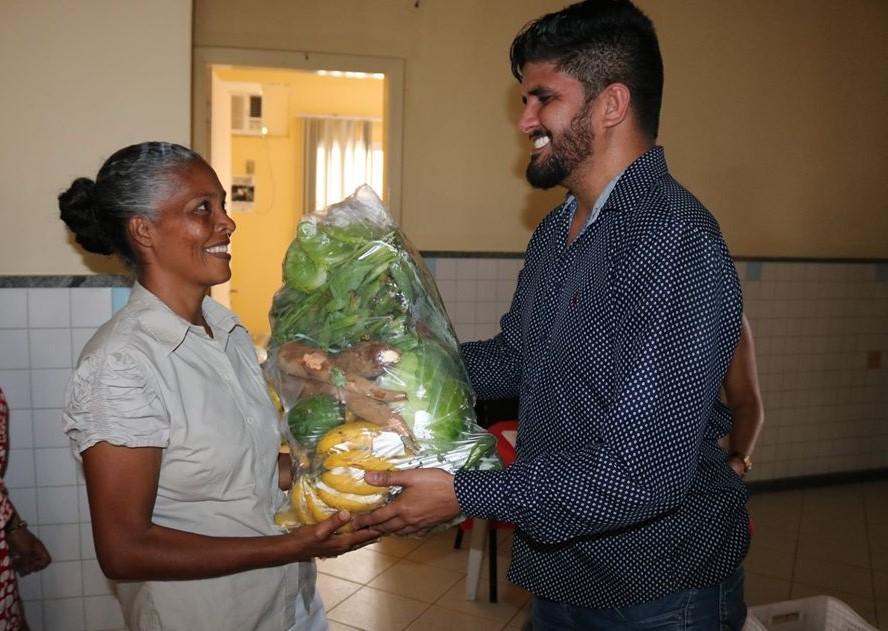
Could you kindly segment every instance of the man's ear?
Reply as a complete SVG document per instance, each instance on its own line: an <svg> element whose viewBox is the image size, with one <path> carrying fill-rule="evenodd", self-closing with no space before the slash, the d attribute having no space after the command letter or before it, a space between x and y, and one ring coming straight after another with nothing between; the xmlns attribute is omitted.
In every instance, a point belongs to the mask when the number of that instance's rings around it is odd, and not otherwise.
<svg viewBox="0 0 888 631"><path fill-rule="evenodd" d="M134 247L141 249L150 249L153 244L153 227L150 221L143 216L137 215L130 218L127 228L129 237Z"/></svg>
<svg viewBox="0 0 888 631"><path fill-rule="evenodd" d="M602 122L605 127L615 127L624 121L628 116L631 99L631 94L629 89L625 84L619 83L614 83L607 86L602 92L601 96L604 102Z"/></svg>

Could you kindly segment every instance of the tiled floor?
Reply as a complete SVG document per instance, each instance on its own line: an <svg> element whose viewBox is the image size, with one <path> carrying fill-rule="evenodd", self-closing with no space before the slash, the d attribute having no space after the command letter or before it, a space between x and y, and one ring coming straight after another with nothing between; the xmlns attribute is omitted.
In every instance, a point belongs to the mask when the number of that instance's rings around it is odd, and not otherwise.
<svg viewBox="0 0 888 631"><path fill-rule="evenodd" d="M745 564L747 575L746 599L752 605L824 594L838 597L876 627L888 629L888 480L868 483L754 495L750 501L750 510L755 526L752 546Z"/></svg>
<svg viewBox="0 0 888 631"><path fill-rule="evenodd" d="M888 481L801 490L755 494L749 502L755 525L752 548L746 563L746 599L751 606L828 593L844 601L877 628L880 622L888 630ZM503 580L498 582L499 603L492 605L487 600L487 572L483 569L477 600L466 601L465 590L468 536L462 550L453 550L453 530L421 539L388 538L360 550L319 563L319 587L327 608L331 631L362 629L367 631L438 630L521 631L529 617L530 594ZM502 530L499 545L499 577L505 578L510 537Z"/></svg>

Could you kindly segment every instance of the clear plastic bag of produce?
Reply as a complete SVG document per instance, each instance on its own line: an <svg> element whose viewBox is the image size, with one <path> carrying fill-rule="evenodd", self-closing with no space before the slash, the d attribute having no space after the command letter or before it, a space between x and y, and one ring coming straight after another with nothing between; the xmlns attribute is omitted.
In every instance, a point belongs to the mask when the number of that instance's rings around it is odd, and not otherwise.
<svg viewBox="0 0 888 631"><path fill-rule="evenodd" d="M363 479L365 471L437 467L453 472L460 468L500 468L493 437L476 423L473 395L459 352L458 343L431 274L371 189L364 185L343 201L303 218L283 262L283 285L275 295L270 315L272 330L264 370L283 404L283 432L287 436L293 464L290 504L275 517L284 529L318 522L340 509L361 513L384 505L399 489L370 486Z"/></svg>

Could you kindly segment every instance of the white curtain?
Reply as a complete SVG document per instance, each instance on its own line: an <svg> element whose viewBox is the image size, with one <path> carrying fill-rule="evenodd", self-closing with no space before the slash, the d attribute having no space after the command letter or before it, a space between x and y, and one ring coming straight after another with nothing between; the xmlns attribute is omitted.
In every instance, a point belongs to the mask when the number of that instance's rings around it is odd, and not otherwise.
<svg viewBox="0 0 888 631"><path fill-rule="evenodd" d="M374 146L372 135L372 120L331 117L327 118L304 118L305 140L304 148L305 190L305 207L307 211L313 211L342 200L362 184L368 184L382 197L382 146Z"/></svg>

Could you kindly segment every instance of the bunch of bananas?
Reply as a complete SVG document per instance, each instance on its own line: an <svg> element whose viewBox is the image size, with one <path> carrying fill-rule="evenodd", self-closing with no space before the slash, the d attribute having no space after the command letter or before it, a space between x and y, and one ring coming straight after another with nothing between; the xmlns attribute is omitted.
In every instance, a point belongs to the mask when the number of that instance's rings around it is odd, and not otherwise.
<svg viewBox="0 0 888 631"><path fill-rule="evenodd" d="M293 483L290 499L291 509L277 514L276 523L286 528L317 523L326 519L338 510L346 510L353 513L372 510L384 504L388 496L388 490L368 484L363 478L365 472L389 470L401 467L412 455L410 450L406 448L400 434L377 424L361 420L356 420L333 427L318 440L312 460L320 465L316 471L299 476Z"/></svg>

